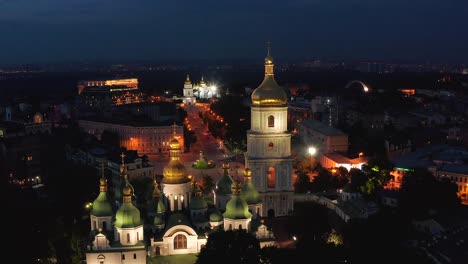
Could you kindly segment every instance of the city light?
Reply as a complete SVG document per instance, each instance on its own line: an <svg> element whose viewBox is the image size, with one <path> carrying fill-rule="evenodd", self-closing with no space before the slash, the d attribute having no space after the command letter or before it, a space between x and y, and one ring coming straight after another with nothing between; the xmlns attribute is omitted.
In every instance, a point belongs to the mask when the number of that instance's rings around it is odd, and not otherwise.
<svg viewBox="0 0 468 264"><path fill-rule="evenodd" d="M308 150L309 154L313 156L314 155L317 153L317 149L314 147L309 147Z"/></svg>

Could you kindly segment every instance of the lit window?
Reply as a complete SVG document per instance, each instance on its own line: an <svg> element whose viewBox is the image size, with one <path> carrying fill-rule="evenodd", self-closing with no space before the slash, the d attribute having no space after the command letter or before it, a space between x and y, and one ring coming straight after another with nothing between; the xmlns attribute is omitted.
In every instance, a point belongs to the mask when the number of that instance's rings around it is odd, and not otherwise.
<svg viewBox="0 0 468 264"><path fill-rule="evenodd" d="M174 238L174 249L186 249L187 247L187 239L184 235L180 234Z"/></svg>
<svg viewBox="0 0 468 264"><path fill-rule="evenodd" d="M269 167L267 175L267 187L270 188L275 188L276 181L275 176L275 168L273 167Z"/></svg>
<svg viewBox="0 0 468 264"><path fill-rule="evenodd" d="M275 123L274 118L273 114L272 116L271 114L268 118L268 127L274 127L275 124L273 123Z"/></svg>

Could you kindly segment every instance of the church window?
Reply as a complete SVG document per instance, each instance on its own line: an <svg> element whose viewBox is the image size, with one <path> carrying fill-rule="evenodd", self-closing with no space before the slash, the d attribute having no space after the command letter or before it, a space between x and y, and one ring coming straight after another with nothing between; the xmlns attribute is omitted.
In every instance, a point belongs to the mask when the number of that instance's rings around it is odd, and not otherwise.
<svg viewBox="0 0 468 264"><path fill-rule="evenodd" d="M185 235L179 234L174 239L174 249L186 249L187 247L187 239Z"/></svg>
<svg viewBox="0 0 468 264"><path fill-rule="evenodd" d="M239 230L242 230L243 229L241 224L239 224Z"/></svg>
<svg viewBox="0 0 468 264"><path fill-rule="evenodd" d="M137 241L141 240L139 238L139 232L137 232Z"/></svg>
<svg viewBox="0 0 468 264"><path fill-rule="evenodd" d="M232 230L232 224L229 224L229 230Z"/></svg>
<svg viewBox="0 0 468 264"><path fill-rule="evenodd" d="M136 259L137 257L136 253L133 254L133 259Z"/></svg>
<svg viewBox="0 0 468 264"><path fill-rule="evenodd" d="M103 230L107 230L107 222L105 221L103 221L102 225L103 223Z"/></svg>
<svg viewBox="0 0 468 264"><path fill-rule="evenodd" d="M272 115L271 114L268 118L268 127L273 127L275 126L274 122L275 124L274 116Z"/></svg>
<svg viewBox="0 0 468 264"><path fill-rule="evenodd" d="M125 260L125 254L122 254L122 260Z"/></svg>
<svg viewBox="0 0 468 264"><path fill-rule="evenodd" d="M99 264L104 264L105 262L105 256L101 254L97 257L97 259Z"/></svg>
<svg viewBox="0 0 468 264"><path fill-rule="evenodd" d="M275 188L276 182L275 169L274 167L270 167L268 168L267 179L267 187L270 188Z"/></svg>
<svg viewBox="0 0 468 264"><path fill-rule="evenodd" d="M273 142L270 142L268 146L269 149L273 149L274 145Z"/></svg>
<svg viewBox="0 0 468 264"><path fill-rule="evenodd" d="M130 243L130 235L131 234L127 233L127 243Z"/></svg>

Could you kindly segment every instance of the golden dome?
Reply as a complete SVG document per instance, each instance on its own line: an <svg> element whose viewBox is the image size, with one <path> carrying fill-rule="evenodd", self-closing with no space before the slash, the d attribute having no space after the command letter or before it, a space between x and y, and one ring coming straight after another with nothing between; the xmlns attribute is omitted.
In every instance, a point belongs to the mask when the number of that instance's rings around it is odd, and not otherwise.
<svg viewBox="0 0 468 264"><path fill-rule="evenodd" d="M273 75L266 75L264 80L259 87L254 90L251 96L253 106L285 106L288 102L288 98L286 93L283 88L278 85L274 79Z"/></svg>
<svg viewBox="0 0 468 264"><path fill-rule="evenodd" d="M163 177L162 182L167 184L168 183L172 184L185 183L191 181L188 177L187 171L184 165L177 159L171 159L168 164L164 167L163 172Z"/></svg>
<svg viewBox="0 0 468 264"><path fill-rule="evenodd" d="M274 78L273 63L273 59L270 54L270 50L268 47L268 53L265 59L265 77L262 83L253 92L251 96L252 104L254 106L285 106L288 102L288 97L284 89L279 86L276 82Z"/></svg>
<svg viewBox="0 0 468 264"><path fill-rule="evenodd" d="M191 85L192 84L190 80L189 76L187 73L185 84L187 85Z"/></svg>
<svg viewBox="0 0 468 264"><path fill-rule="evenodd" d="M173 138L169 143L171 149L178 149L180 148L180 144L178 140L175 138Z"/></svg>
<svg viewBox="0 0 468 264"><path fill-rule="evenodd" d="M107 179L105 177L101 177L100 180L100 186L107 186Z"/></svg>
<svg viewBox="0 0 468 264"><path fill-rule="evenodd" d="M131 186L127 184L122 190L123 195L126 196L131 196L133 195L132 191L133 192L131 187L129 187Z"/></svg>

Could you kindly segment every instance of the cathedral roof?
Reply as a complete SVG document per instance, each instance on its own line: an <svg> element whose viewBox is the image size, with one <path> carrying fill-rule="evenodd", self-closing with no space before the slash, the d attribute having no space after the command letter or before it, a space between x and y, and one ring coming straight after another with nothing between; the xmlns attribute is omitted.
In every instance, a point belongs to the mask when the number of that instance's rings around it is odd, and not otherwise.
<svg viewBox="0 0 468 264"><path fill-rule="evenodd" d="M241 198L242 198L246 201L248 205L252 205L260 203L259 193L256 189L251 181L251 173L250 169L247 168L245 169L244 178L245 181L242 187L242 189L240 193Z"/></svg>
<svg viewBox="0 0 468 264"><path fill-rule="evenodd" d="M162 182L166 184L173 184L186 183L190 181L188 177L187 171L185 167L180 161L179 159L171 159L168 164L164 167L163 171L163 175Z"/></svg>
<svg viewBox="0 0 468 264"><path fill-rule="evenodd" d="M219 222L223 220L223 217L221 213L217 210L213 212L209 215L209 221L212 222Z"/></svg>
<svg viewBox="0 0 468 264"><path fill-rule="evenodd" d="M112 216L115 214L114 213L111 202L109 200L107 194L107 180L104 175L104 167L102 167L102 176L100 179L100 192L97 198L94 200L90 214L94 216L100 217L103 216Z"/></svg>
<svg viewBox="0 0 468 264"><path fill-rule="evenodd" d="M265 76L263 82L253 92L251 96L252 104L254 106L266 107L271 106L285 106L288 102L288 97L284 89L277 84L274 78L273 67L274 67L273 60L271 56L268 47L268 53L265 59Z"/></svg>
<svg viewBox="0 0 468 264"><path fill-rule="evenodd" d="M202 195L202 193L198 185L196 185L196 188L195 195L191 200L189 206L190 209L194 210L207 209L208 207L207 203L205 199Z"/></svg>
<svg viewBox="0 0 468 264"><path fill-rule="evenodd" d="M223 215L224 218L233 219L247 219L252 217L252 215L249 211L248 209L248 205L244 199L243 199L239 196L240 188L240 183L235 181L232 185L232 189L233 195L226 205L226 210Z"/></svg>
<svg viewBox="0 0 468 264"><path fill-rule="evenodd" d="M163 224L163 220L161 216L157 215L154 217L154 219L153 224L155 225L159 225Z"/></svg>
<svg viewBox="0 0 468 264"><path fill-rule="evenodd" d="M121 228L129 228L136 227L141 225L140 211L132 204L131 198L133 194L132 188L127 184L123 189L123 203L117 211L116 216L115 226Z"/></svg>
<svg viewBox="0 0 468 264"><path fill-rule="evenodd" d="M107 192L100 192L100 193L96 199L94 200L90 214L94 216L100 217L105 216L113 216L114 214L114 210L113 212L112 206L107 196Z"/></svg>
<svg viewBox="0 0 468 264"><path fill-rule="evenodd" d="M223 168L224 172L222 176L217 183L216 188L216 193L219 195L228 195L232 194L232 190L231 189L233 181L231 177L228 173L229 169L229 165L227 162L223 164Z"/></svg>

